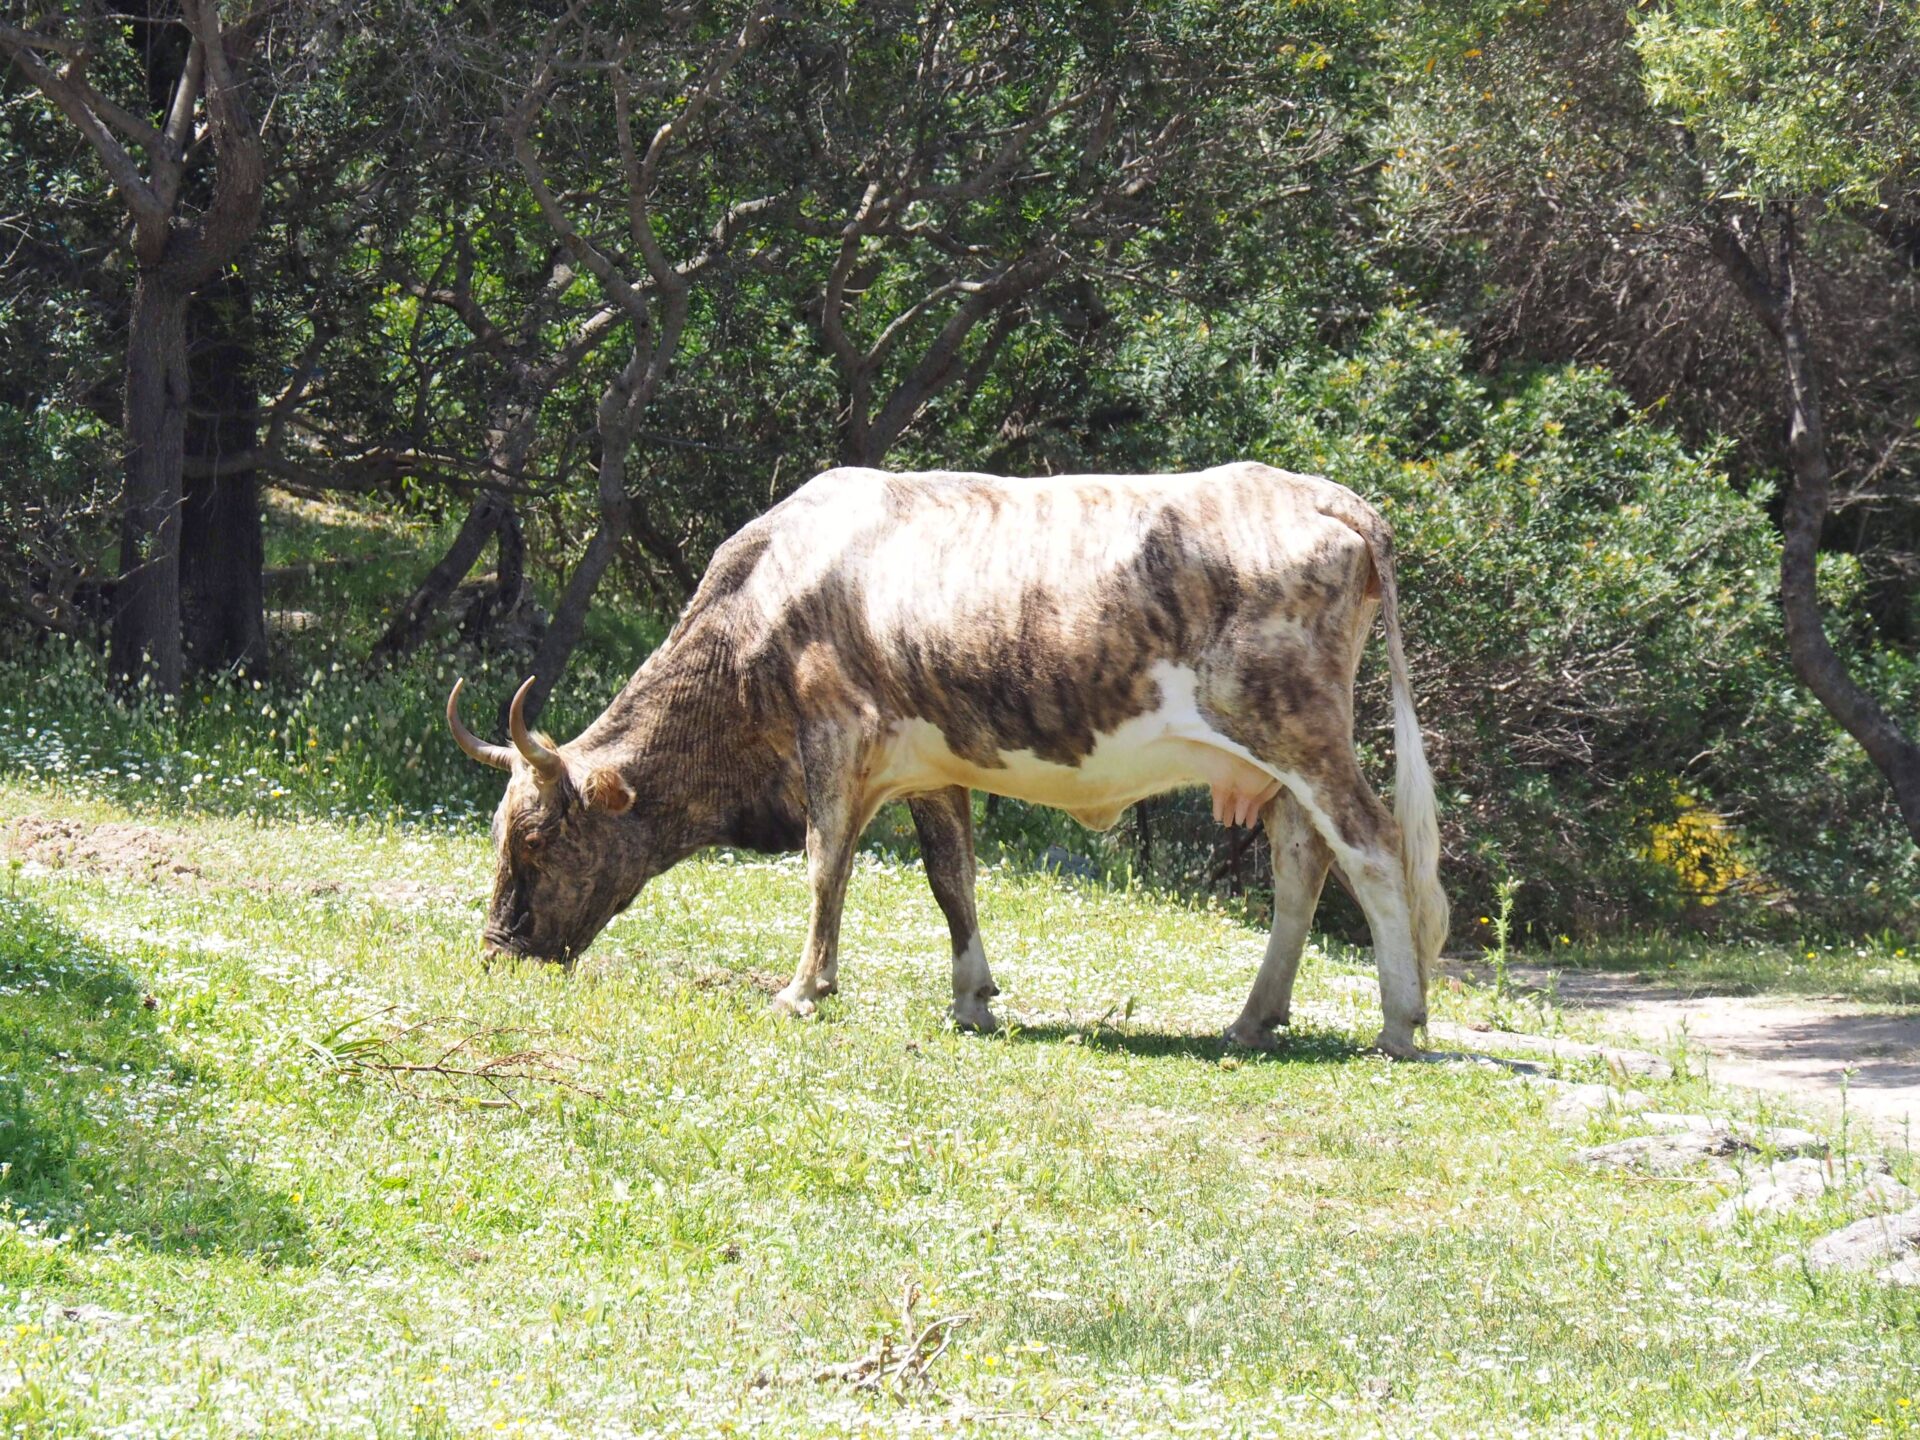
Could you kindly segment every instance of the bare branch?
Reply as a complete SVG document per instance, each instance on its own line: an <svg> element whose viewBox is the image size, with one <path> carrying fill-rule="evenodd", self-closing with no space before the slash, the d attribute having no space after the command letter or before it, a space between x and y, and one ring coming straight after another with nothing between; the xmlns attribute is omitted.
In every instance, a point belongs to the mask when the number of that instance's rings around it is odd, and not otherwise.
<svg viewBox="0 0 1920 1440"><path fill-rule="evenodd" d="M149 236L158 231L163 238L172 208L162 201L128 153L88 102L99 97L82 80L77 84L47 67L31 48L13 42L5 31L12 27L0 27L0 48L5 48L11 59L76 128L95 151L137 223Z"/></svg>

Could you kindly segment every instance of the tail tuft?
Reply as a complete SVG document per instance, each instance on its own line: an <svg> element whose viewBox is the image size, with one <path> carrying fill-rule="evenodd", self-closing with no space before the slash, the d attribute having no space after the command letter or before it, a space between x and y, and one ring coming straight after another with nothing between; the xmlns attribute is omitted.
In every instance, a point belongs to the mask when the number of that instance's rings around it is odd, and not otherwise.
<svg viewBox="0 0 1920 1440"><path fill-rule="evenodd" d="M1387 642L1393 702L1395 763L1394 806L1402 840L1402 857L1410 910L1411 929L1422 994L1426 993L1432 970L1446 941L1451 910L1438 876L1440 843L1433 781L1414 705L1399 620L1390 533L1385 523L1376 516L1362 532L1367 540L1381 589L1382 613Z"/></svg>

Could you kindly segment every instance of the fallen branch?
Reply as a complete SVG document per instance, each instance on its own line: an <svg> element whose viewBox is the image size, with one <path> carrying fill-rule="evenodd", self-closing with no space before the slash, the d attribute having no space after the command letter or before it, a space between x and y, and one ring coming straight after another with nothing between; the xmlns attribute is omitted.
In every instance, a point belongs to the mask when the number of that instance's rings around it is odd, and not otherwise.
<svg viewBox="0 0 1920 1440"><path fill-rule="evenodd" d="M815 1381L846 1383L856 1390L887 1390L890 1394L908 1385L927 1385L930 1370L948 1349L955 1329L973 1319L969 1313L936 1318L916 1329L914 1308L921 1296L918 1287L909 1282L903 1292L898 1336L914 1336L909 1344L896 1348L896 1334L889 1333L880 1337L871 1353L857 1360L827 1366L815 1373Z"/></svg>
<svg viewBox="0 0 1920 1440"><path fill-rule="evenodd" d="M515 1083L535 1083L598 1099L602 1092L573 1078L580 1059L563 1052L526 1047L525 1032L517 1027L484 1027L458 1017L432 1017L377 1034L350 1035L355 1028L392 1012L391 1008L344 1022L319 1040L299 1037L310 1055L335 1075L372 1076L397 1092L438 1103L470 1105L480 1108L523 1108L513 1090ZM483 1086L490 1094L465 1093L468 1086ZM431 1058L421 1058L421 1050L438 1050Z"/></svg>

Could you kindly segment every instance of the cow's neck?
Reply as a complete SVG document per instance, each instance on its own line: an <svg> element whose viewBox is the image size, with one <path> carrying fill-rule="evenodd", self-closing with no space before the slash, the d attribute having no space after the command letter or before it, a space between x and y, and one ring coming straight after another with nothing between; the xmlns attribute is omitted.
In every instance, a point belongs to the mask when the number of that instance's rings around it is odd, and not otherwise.
<svg viewBox="0 0 1920 1440"><path fill-rule="evenodd" d="M723 844L777 850L798 845L784 812L794 807L784 798L792 787L779 745L769 743L741 702L744 691L726 639L695 635L680 637L650 657L598 719L577 740L573 748L591 763L610 764L628 781L657 824L668 821L678 829L673 849L685 854L706 846Z"/></svg>

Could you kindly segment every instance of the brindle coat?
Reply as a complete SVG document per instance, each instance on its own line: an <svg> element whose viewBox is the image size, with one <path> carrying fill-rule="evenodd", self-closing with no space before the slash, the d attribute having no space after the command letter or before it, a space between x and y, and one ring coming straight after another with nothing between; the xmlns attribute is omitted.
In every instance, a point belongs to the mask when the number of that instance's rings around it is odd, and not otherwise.
<svg viewBox="0 0 1920 1440"><path fill-rule="evenodd" d="M676 628L592 726L566 746L516 732L517 750L474 742L448 710L469 753L513 772L494 822L498 867L485 939L492 950L562 959L576 956L649 879L705 845L806 851L814 904L800 968L775 1004L803 1016L836 987L838 922L856 840L881 803L906 798L953 945L955 1019L990 1030L993 984L977 934L970 788L1061 806L1101 827L1136 799L1184 784L1210 784L1219 819L1266 825L1274 853L1275 918L1266 958L1230 1039L1262 1047L1286 1018L1299 953L1329 866L1338 863L1367 914L1376 945L1388 1051L1407 1053L1425 1016L1425 974L1446 933L1433 797L1402 654L1387 526L1358 496L1325 480L1244 462L1190 475L1012 480L972 474L826 471L722 545ZM1366 785L1352 747L1352 682L1376 607L1384 608L1395 700L1397 820Z"/></svg>

